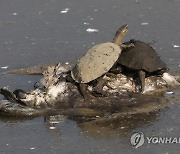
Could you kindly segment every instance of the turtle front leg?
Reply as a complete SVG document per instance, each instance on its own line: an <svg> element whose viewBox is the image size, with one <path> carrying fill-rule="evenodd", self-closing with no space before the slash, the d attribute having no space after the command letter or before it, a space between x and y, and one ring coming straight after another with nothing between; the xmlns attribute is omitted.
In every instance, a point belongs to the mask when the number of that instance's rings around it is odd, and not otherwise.
<svg viewBox="0 0 180 154"><path fill-rule="evenodd" d="M139 73L138 74L140 79L141 85L141 90L140 88L141 93L143 93L145 85L145 75L146 75L145 71L141 70L137 72Z"/></svg>
<svg viewBox="0 0 180 154"><path fill-rule="evenodd" d="M122 50L126 50L127 49L135 46L134 43L131 43L127 44L120 44L120 46Z"/></svg>

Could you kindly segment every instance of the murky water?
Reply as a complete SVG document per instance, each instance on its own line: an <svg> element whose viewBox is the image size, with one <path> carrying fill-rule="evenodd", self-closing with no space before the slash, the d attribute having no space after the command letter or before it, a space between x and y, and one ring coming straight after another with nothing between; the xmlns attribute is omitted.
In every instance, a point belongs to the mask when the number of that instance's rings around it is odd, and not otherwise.
<svg viewBox="0 0 180 154"><path fill-rule="evenodd" d="M59 62L68 62L73 63L79 58L91 47L96 43L111 41L115 32L121 25L125 23L129 24L129 32L124 41L134 38L150 43L157 50L159 54L173 72L180 72L180 29L179 31L180 20L179 16L180 12L180 0L161 0L157 1L153 0L128 0L124 1L116 0L90 0L68 0L28 0L30 1L16 0L12 1L8 0L1 0L0 5L0 73L12 69L32 66L40 64L49 64ZM146 136L179 137L180 131L180 105L176 104L160 112L134 118L133 116L131 120L125 120L119 129L112 128L110 129L104 127L96 128L92 128L87 125L80 125L72 120L62 120L52 128L45 122L43 117L32 119L11 119L3 117L0 118L0 153L82 153L179 153L180 148L179 144L149 144L145 143L142 147L135 149L130 145L130 137L133 132L143 132ZM33 88L33 83L39 80L40 76L7 76L5 77L0 77L0 87L9 85L12 90L18 88L27 90ZM93 28L99 32L89 32L88 29L93 30Z"/></svg>

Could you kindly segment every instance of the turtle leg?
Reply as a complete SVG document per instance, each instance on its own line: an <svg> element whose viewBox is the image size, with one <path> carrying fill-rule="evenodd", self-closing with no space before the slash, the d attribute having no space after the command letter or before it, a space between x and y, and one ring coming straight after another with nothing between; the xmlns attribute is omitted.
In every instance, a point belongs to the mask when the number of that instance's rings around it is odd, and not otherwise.
<svg viewBox="0 0 180 154"><path fill-rule="evenodd" d="M94 97L90 95L87 91L88 84L80 83L79 84L79 90L85 101L86 100L91 100L91 98Z"/></svg>
<svg viewBox="0 0 180 154"><path fill-rule="evenodd" d="M119 46L123 49L121 50L127 50L125 49L130 48L136 46L132 43L128 43L130 44L122 44Z"/></svg>
<svg viewBox="0 0 180 154"><path fill-rule="evenodd" d="M145 75L146 75L145 71L141 70L139 72L138 70L139 79L140 77L141 87L141 92L145 91L144 90L145 84Z"/></svg>
<svg viewBox="0 0 180 154"><path fill-rule="evenodd" d="M82 83L79 83L79 90L81 94L83 97L84 99L86 95L86 93L87 85Z"/></svg>
<svg viewBox="0 0 180 154"><path fill-rule="evenodd" d="M100 78L98 79L97 80L97 84L94 89L94 91L102 95L104 95L103 86L105 85L106 81L101 78Z"/></svg>

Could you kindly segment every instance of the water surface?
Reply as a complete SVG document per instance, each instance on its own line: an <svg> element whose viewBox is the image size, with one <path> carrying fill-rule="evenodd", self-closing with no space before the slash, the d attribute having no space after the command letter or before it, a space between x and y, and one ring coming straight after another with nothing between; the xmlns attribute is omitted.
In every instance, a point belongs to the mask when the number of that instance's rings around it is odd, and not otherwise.
<svg viewBox="0 0 180 154"><path fill-rule="evenodd" d="M91 47L95 44L103 42L112 41L115 31L123 24L127 23L129 26L129 32L124 41L135 38L150 43L173 72L178 72L180 68L180 63L179 59L180 55L180 32L179 28L180 24L180 0L147 0L128 0L124 1L116 0L90 0L68 0L31 0L27 1L21 0L2 0L0 6L0 72L19 68L28 67L41 64L49 64L59 62L67 62L74 63ZM178 137L180 133L180 105L176 104L166 109L157 113L142 117L137 117L134 123L131 122L134 126L125 131L126 123L119 129L114 129L96 128L100 130L92 132L85 127L80 126L74 120L64 120L57 124L55 129L50 129L49 125L44 122L44 117L32 119L15 119L0 117L0 153L78 153L173 153L179 153L180 148L179 144L145 144L141 147L137 149L132 148L129 141L131 134L135 132L142 132L147 136L171 136ZM12 90L18 88L27 90L32 88L34 83L41 78L38 76L7 76L5 77L0 77L0 87L9 86ZM99 30L95 33L86 32L89 28Z"/></svg>

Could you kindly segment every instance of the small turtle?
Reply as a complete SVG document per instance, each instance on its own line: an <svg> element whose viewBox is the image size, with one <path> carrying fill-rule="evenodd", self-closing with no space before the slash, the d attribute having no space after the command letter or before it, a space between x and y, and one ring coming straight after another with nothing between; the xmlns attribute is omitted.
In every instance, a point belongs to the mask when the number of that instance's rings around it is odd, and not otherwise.
<svg viewBox="0 0 180 154"><path fill-rule="evenodd" d="M150 45L140 41L136 40L131 40L126 44L133 43L134 45L134 47L127 49L121 53L121 55L118 60L117 63L121 65L122 67L125 66L125 70L127 70L129 69L133 71L137 71L140 79L141 84L141 88L140 91L142 92L144 91L145 81L145 77L148 75L156 74L159 75L163 74L164 72L168 70L165 63L162 61L156 52Z"/></svg>
<svg viewBox="0 0 180 154"><path fill-rule="evenodd" d="M133 45L131 44L127 45L121 44L121 41L128 31L128 24L124 25L118 29L113 40L113 42L102 43L95 46L88 51L77 63L71 71L71 76L75 82L80 83L80 90L83 96L85 95L85 89L86 85L83 83L88 83L100 77L104 74L108 72L116 62L123 49L129 47Z"/></svg>

